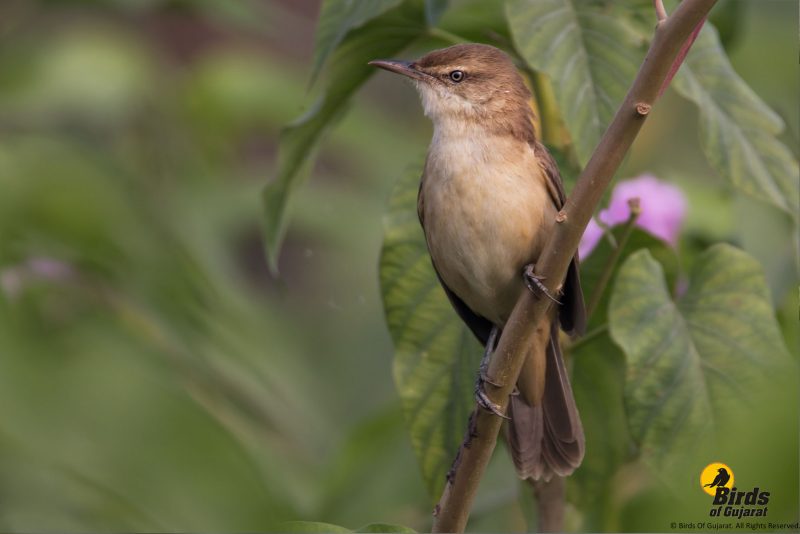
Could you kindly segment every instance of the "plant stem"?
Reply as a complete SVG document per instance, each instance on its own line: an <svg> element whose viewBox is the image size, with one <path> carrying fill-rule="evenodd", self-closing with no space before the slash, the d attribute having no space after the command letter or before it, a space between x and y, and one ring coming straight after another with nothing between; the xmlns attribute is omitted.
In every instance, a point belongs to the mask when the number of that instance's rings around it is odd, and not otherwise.
<svg viewBox="0 0 800 534"><path fill-rule="evenodd" d="M555 293L579 244L582 235L603 194L637 135L657 98L659 91L684 44L717 0L684 0L667 19L658 22L650 49L623 103L603 136L556 220L554 228L544 249L537 262L537 273L551 292ZM476 406L468 434L468 446L462 445L435 512L432 532L463 532L481 479L495 447L502 419ZM531 291L523 291L504 329L503 334L490 362L485 390L490 400L505 410L538 324L551 304L549 299L536 297Z"/></svg>
<svg viewBox="0 0 800 534"><path fill-rule="evenodd" d="M537 515L538 521L537 532L563 532L564 506L566 491L565 477L554 476L550 481L535 481L528 479L533 489L533 492L537 502Z"/></svg>
<svg viewBox="0 0 800 534"><path fill-rule="evenodd" d="M628 200L630 215L624 226L623 232L615 248L604 266L600 276L592 292L587 305L586 310L587 317L591 317L602 297L628 240L634 230L636 221L641 213L640 203L638 198L633 198Z"/></svg>

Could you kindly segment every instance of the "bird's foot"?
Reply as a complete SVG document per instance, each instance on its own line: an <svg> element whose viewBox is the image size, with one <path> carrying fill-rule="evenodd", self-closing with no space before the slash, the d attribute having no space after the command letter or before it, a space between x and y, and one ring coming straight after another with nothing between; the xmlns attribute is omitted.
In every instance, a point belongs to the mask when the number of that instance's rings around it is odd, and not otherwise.
<svg viewBox="0 0 800 534"><path fill-rule="evenodd" d="M504 419L510 420L510 418L503 413L500 406L489 399L484 390L484 380L480 375L476 383L475 392L475 398L478 405L482 408Z"/></svg>
<svg viewBox="0 0 800 534"><path fill-rule="evenodd" d="M498 416L507 419L511 419L502 413L500 406L492 402L486 394L484 388L484 384L488 383L496 387L501 386L492 381L487 374L489 361L494 350L498 333L498 327L493 327L486 345L483 357L479 367L479 371L475 386L475 397L478 405Z"/></svg>
<svg viewBox="0 0 800 534"><path fill-rule="evenodd" d="M534 273L535 265L533 264L527 264L523 272L523 278L528 289L536 295L543 295L558 305L563 304L553 296L546 286L542 282L545 278Z"/></svg>
<svg viewBox="0 0 800 534"><path fill-rule="evenodd" d="M500 385L490 379L487 374L490 360L495 348L499 331L498 327L493 326L484 350L483 356L479 366L479 374L478 381L481 382L488 383L496 387L500 387Z"/></svg>

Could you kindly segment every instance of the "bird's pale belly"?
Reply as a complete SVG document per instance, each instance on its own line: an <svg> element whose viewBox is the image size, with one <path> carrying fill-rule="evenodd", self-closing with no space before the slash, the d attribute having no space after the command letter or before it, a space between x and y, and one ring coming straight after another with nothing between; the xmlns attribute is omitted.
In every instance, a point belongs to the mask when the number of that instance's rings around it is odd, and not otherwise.
<svg viewBox="0 0 800 534"><path fill-rule="evenodd" d="M551 225L555 211L543 183L535 177L493 172L493 177L481 176L480 169L424 184L424 213L426 237L433 261L445 284L475 312L498 324L505 324L523 287L522 272L525 265L535 261L543 246L547 226Z"/></svg>

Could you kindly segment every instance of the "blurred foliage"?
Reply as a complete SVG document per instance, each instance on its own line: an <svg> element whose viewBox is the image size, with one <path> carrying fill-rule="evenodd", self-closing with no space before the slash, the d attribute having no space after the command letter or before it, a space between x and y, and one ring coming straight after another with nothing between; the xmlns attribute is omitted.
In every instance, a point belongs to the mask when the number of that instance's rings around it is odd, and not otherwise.
<svg viewBox="0 0 800 534"><path fill-rule="evenodd" d="M276 272L279 251L284 237L287 214L292 194L308 171L315 149L327 128L337 121L353 94L375 69L366 63L372 59L398 53L426 31L426 12L423 0L407 0L394 9L386 10L397 2L370 3L328 1L320 14L317 53L313 76L321 69L323 60L331 54L329 78L322 96L302 117L285 128L281 136L276 176L263 191L264 215L264 234L270 267ZM345 5L357 6L362 4L370 7L362 10L353 6L354 12L342 11ZM335 35L328 37L332 27L339 28Z"/></svg>
<svg viewBox="0 0 800 534"><path fill-rule="evenodd" d="M364 222L351 207L365 205L364 217L378 221L385 193L381 186L340 188L335 177L304 198L317 206L299 221L283 281L268 276L260 244L258 192L265 168L272 164L277 131L301 106L305 80L281 47L287 36L264 34L263 27L298 24L310 35L314 5L307 16L280 5L248 4L263 22L256 26L221 14L228 2L82 3L84 2L3 2L0 56L0 282L1 418L0 435L0 526L5 530L159 530L267 530L281 521L306 516L360 525L363 512L341 500L348 494L359 504L372 500L376 521L399 510L404 523L414 524L426 515L421 481L407 466L412 460L390 389L389 344L382 322L376 284L374 266L380 227L351 239ZM356 124L342 129L339 145L351 151L384 127L380 113L361 112ZM356 461L366 450L393 480L381 489L370 483L375 472L365 466L359 482ZM382 158L379 147L372 161L358 161L358 174L374 174ZM346 387L356 367L369 377L358 389ZM385 437L382 445L358 437L375 432Z"/></svg>
<svg viewBox="0 0 800 534"><path fill-rule="evenodd" d="M283 532L302 532L306 533L321 532L344 532L367 533L412 533L416 531L403 526L384 523L374 523L363 526L355 530L350 530L340 526L329 523L309 522L300 521L284 523L280 526Z"/></svg>
<svg viewBox="0 0 800 534"><path fill-rule="evenodd" d="M336 85L336 75L379 54L413 55L446 43L423 28L431 26L473 39L509 41L503 10L483 1L384 2L383 20L414 20L391 39L358 16L341 24L317 83L308 91L318 2L241 0L4 0L0 5L0 529L7 531L94 531L285 530L284 520L314 520L355 527L387 521L425 531L430 526L430 499L405 430L401 401L392 386L392 346L382 315L377 268L386 200L401 172L419 161L430 134L411 91L394 80L369 82L357 99L350 98L370 73L364 68L354 86ZM648 169L683 186L692 204L678 253L681 271L689 271L709 244L725 240L745 249L761 263L791 356L798 359L796 234L789 219L766 203L733 193L711 170L697 145L695 108L670 93L654 111L623 172L629 175ZM574 385L590 442L586 463L571 485L568 524L573 529L661 530L675 517L666 503L696 508L694 478L682 501L635 461L622 404L624 357L603 330L594 339L608 346L604 358L588 343L573 347ZM793 151L798 137L796 59L793 3L728 1L718 6L734 13L725 32L732 66L788 125L777 137ZM735 466L737 477L775 488L769 515L797 518L797 431L795 374L786 372L787 383L763 392L717 452ZM292 188L292 214L275 278L268 271L261 236L263 209L258 198L266 174L277 165L281 127L339 86L346 95L313 140L325 139L306 188ZM505 453L501 446L481 486L469 527L475 530L522 530L532 520L529 491L516 485ZM312 166L301 149L299 168Z"/></svg>

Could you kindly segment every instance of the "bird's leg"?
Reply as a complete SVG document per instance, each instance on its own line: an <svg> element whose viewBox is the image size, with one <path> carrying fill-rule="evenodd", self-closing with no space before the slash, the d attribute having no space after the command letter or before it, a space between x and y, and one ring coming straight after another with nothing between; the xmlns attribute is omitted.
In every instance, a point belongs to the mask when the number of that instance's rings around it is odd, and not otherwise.
<svg viewBox="0 0 800 534"><path fill-rule="evenodd" d="M528 289L536 295L540 295L542 294L555 303L560 305L562 303L554 297L543 283L544 277L534 274L535 264L529 264L525 266L523 273L523 278Z"/></svg>
<svg viewBox="0 0 800 534"><path fill-rule="evenodd" d="M487 382L499 388L499 385L491 381L487 375L488 367L491 356L493 354L496 344L497 337L499 330L496 326L493 326L486 344L482 359L479 368L479 380L484 383Z"/></svg>
<svg viewBox="0 0 800 534"><path fill-rule="evenodd" d="M499 386L491 381L486 374L488 367L489 361L494 350L498 333L498 326L493 326L488 340L485 347L484 354L479 367L479 371L475 386L475 397L478 405L498 416L507 419L511 419L501 412L500 407L489 399L484 390L484 384L488 382L493 385Z"/></svg>

